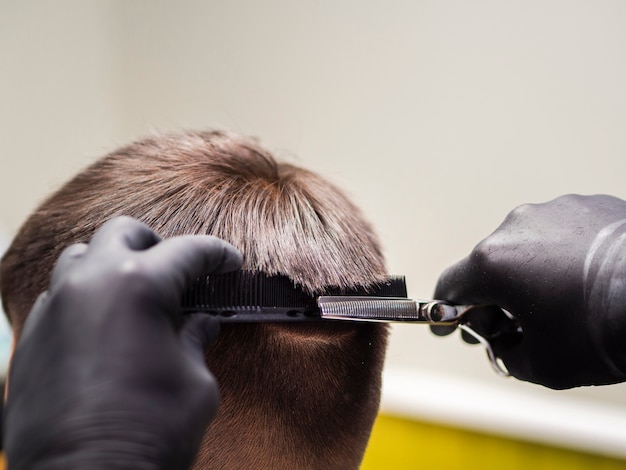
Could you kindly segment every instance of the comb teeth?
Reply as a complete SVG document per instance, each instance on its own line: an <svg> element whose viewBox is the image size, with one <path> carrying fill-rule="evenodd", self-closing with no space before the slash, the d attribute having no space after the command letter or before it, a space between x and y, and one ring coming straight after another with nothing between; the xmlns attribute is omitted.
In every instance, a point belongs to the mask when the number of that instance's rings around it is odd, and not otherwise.
<svg viewBox="0 0 626 470"><path fill-rule="evenodd" d="M182 302L183 309L196 311L247 307L292 308L310 310L317 310L316 299L318 295L396 297L407 297L404 276L390 276L385 282L371 286L348 289L329 287L315 295L311 295L300 286L284 275L278 275L270 276L261 272L245 271L241 270L230 273L203 277L195 281L183 297Z"/></svg>
<svg viewBox="0 0 626 470"><path fill-rule="evenodd" d="M288 278L284 276L269 276L263 273L247 271L237 271L225 274L209 276L196 280L183 298L183 308L205 308L252 306L264 307L297 306L305 307L315 304L314 299Z"/></svg>

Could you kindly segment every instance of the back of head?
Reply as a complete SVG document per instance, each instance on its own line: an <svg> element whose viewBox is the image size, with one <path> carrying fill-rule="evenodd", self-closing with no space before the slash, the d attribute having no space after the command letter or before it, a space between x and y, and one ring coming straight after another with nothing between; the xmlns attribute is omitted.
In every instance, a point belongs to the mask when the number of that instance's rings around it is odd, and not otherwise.
<svg viewBox="0 0 626 470"><path fill-rule="evenodd" d="M16 335L38 294L45 290L54 261L67 244L88 241L100 224L117 215L130 215L146 223L163 237L202 232L224 238L244 253L244 268L288 276L312 292L328 286L350 287L367 285L380 280L386 272L377 239L357 208L336 188L318 175L286 163L280 163L252 140L227 133L212 131L160 135L141 140L103 157L71 180L33 212L16 236L0 265L0 291ZM294 326L275 324L225 325L221 335L207 353L207 360L221 387L223 404L207 433L197 463L198 468L358 468L377 408L386 332L382 326L333 324Z"/></svg>

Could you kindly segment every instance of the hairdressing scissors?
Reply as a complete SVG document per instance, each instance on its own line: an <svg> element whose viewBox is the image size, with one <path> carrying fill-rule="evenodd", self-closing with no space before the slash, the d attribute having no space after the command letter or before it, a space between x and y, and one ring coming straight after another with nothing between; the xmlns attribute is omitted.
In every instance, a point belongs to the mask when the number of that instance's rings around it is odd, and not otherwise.
<svg viewBox="0 0 626 470"><path fill-rule="evenodd" d="M511 376L503 362L495 353L489 340L495 338L499 333L488 336L481 334L474 328L469 314L480 309L494 310L493 306L477 305L456 305L437 300L421 301L403 297L393 298L361 296L320 296L317 300L321 318L339 320L381 322L416 323L446 326L455 326L468 334L485 347L490 363L497 374L504 377ZM495 311L501 312L509 325L508 333L522 334L522 329L514 316L504 309L499 308Z"/></svg>

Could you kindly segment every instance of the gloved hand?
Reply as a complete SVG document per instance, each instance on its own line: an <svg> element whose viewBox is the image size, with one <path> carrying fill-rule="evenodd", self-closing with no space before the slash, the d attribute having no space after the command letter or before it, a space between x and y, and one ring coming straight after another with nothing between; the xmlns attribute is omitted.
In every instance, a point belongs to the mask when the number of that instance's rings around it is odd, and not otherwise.
<svg viewBox="0 0 626 470"><path fill-rule="evenodd" d="M610 196L587 196L567 195L544 204L521 206L510 213L498 229L475 247L469 256L446 270L440 277L434 297L461 304L495 304L507 310L517 318L523 330L522 336L505 334L491 339L491 344L512 375L520 379L558 389L584 385L617 383L626 379L626 202ZM484 315L482 327L487 337L499 327L492 324L489 315ZM448 334L451 328L433 327L435 334Z"/></svg>
<svg viewBox="0 0 626 470"><path fill-rule="evenodd" d="M183 319L179 307L181 295L192 280L201 275L238 269L242 261L240 253L226 242L210 236L183 236L163 241L146 226L129 217L119 217L104 224L89 244L72 245L63 252L54 269L48 291L40 296L25 324L11 364L4 420L5 446L9 466L12 470L29 469L186 469L191 465L205 428L214 414L219 401L217 385L204 363L204 348L218 335L219 323L208 315L196 314Z"/></svg>

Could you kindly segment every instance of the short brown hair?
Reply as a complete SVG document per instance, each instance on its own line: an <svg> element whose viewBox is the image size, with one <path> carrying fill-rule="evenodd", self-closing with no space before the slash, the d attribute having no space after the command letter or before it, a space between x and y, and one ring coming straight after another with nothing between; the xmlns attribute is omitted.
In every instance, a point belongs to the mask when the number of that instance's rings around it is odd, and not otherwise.
<svg viewBox="0 0 626 470"><path fill-rule="evenodd" d="M243 251L244 268L288 276L313 292L328 286L353 287L378 282L386 272L379 244L371 228L354 205L337 188L318 175L290 164L278 162L253 140L222 131L159 134L122 147L89 166L44 202L25 222L3 258L0 268L0 293L17 337L36 296L45 290L54 261L67 244L88 241L99 226L116 215L129 215L146 223L163 237L195 233L211 234L225 239ZM207 361L221 386L223 402L217 417L209 429L197 460L198 468L358 468L378 405L381 369L386 343L386 329L379 325L332 324L295 326L274 324L224 325L222 333L207 353Z"/></svg>

